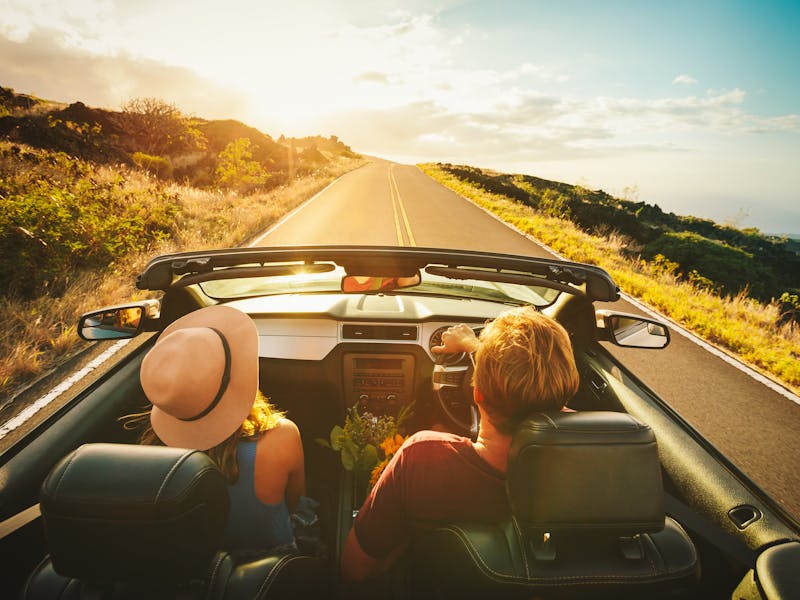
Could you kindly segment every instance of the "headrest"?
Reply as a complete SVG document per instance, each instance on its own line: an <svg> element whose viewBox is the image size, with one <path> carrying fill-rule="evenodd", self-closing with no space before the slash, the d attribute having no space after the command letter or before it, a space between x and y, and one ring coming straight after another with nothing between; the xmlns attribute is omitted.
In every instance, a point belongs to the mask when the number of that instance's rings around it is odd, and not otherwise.
<svg viewBox="0 0 800 600"><path fill-rule="evenodd" d="M515 432L509 456L506 488L513 514L523 526L547 532L594 533L622 536L662 530L664 526L663 492L660 467L654 434L649 427L624 413L587 411L571 413L540 413L526 419Z"/></svg>
<svg viewBox="0 0 800 600"><path fill-rule="evenodd" d="M166 447L107 444L88 444L80 447L59 462L44 481L41 492L41 509L47 541L55 571L64 576L96 581L129 581L136 580L183 581L204 573L214 552L218 550L227 520L229 505L227 482L212 460L204 452Z"/></svg>

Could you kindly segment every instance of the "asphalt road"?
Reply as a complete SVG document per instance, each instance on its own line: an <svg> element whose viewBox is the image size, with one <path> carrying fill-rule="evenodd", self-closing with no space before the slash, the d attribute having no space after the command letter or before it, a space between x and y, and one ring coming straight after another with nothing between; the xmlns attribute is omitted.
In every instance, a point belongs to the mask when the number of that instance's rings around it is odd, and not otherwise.
<svg viewBox="0 0 800 600"><path fill-rule="evenodd" d="M416 167L375 160L369 164L345 175L311 201L255 241L253 245L339 244L368 244L456 248L550 257L549 253L533 241L511 229L471 203L429 178ZM800 421L800 405L764 385L681 335L673 333L672 342L666 350L654 351L609 347L613 354L755 481L796 516L800 517ZM640 313L636 307L623 300L607 305L617 311Z"/></svg>

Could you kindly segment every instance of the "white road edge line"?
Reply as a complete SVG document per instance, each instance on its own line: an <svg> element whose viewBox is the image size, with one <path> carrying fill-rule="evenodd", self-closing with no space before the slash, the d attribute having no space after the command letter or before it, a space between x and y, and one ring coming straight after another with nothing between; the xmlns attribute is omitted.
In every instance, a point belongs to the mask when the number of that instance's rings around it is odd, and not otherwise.
<svg viewBox="0 0 800 600"><path fill-rule="evenodd" d="M124 339L118 341L80 370L74 373L43 396L27 407L16 416L8 421L0 427L0 440L4 437L26 422L32 416L45 407L57 397L66 391L72 386L115 354L131 341L130 339Z"/></svg>
<svg viewBox="0 0 800 600"><path fill-rule="evenodd" d="M640 301L621 291L620 296L650 316L667 322L670 328L702 348L721 359L770 389L795 403L800 405L800 397L781 385L765 376L749 366L709 343L684 328L670 318L660 314L645 305ZM496 220L539 246L560 260L568 260L529 234L524 232L512 224L506 222L496 215L474 202L447 187L455 194L474 205Z"/></svg>
<svg viewBox="0 0 800 600"><path fill-rule="evenodd" d="M340 180L343 175L340 175L325 187L310 198L285 215L277 222L270 227L249 244L248 247L255 247L267 236L278 228L300 211L310 204Z"/></svg>

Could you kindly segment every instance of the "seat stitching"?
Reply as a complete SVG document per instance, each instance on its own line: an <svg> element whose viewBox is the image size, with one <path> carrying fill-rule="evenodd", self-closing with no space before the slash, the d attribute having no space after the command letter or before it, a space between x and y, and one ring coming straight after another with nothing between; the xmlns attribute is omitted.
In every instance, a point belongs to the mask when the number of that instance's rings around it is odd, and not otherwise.
<svg viewBox="0 0 800 600"><path fill-rule="evenodd" d="M640 584L642 579L657 582L663 580L670 580L674 577L664 575L660 576L644 575L601 575L547 576L545 580L534 581L534 583L545 586L565 585L570 582L588 584L594 581L612 581L625 584ZM466 536L466 532L460 527L451 525L440 529L455 533L468 548L480 564L492 575L499 581L522 582L520 578L498 572L487 565L470 539ZM694 569L688 568L683 570L688 573ZM554 582L548 581L554 579Z"/></svg>
<svg viewBox="0 0 800 600"><path fill-rule="evenodd" d="M43 569L45 565L49 558L46 556L37 566L34 571L31 575L26 581L20 597L24 599L28 597L28 592L32 582L38 575Z"/></svg>
<svg viewBox="0 0 800 600"><path fill-rule="evenodd" d="M159 501L161 495L169 481L169 480L175 471L188 457L192 455L195 451L188 451L180 456L176 461L169 471L165 476L159 489L155 497L155 502Z"/></svg>
<svg viewBox="0 0 800 600"><path fill-rule="evenodd" d="M524 540L517 519L512 515L511 519L515 532L517 535L518 541L521 551L526 577L530 579L531 576L528 561L527 550L526 552L527 545Z"/></svg>
<svg viewBox="0 0 800 600"><path fill-rule="evenodd" d="M275 578L277 578L277 574L279 570L283 565L291 560L292 556L283 556L273 568L271 572L269 573L259 589L256 598L262 597L262 593L268 592Z"/></svg>
<svg viewBox="0 0 800 600"><path fill-rule="evenodd" d="M200 479L201 480L206 473L218 471L217 467L213 465L208 465L195 473L192 478L183 488L182 493L182 497L185 497L192 493L194 487ZM154 503L158 501L158 497L154 501Z"/></svg>
<svg viewBox="0 0 800 600"><path fill-rule="evenodd" d="M670 520L685 537L691 540L690 536L686 532L682 524L674 519L670 518ZM690 543L689 546L691 550L693 564L696 564L698 558L697 554L696 549L693 543Z"/></svg>
<svg viewBox="0 0 800 600"><path fill-rule="evenodd" d="M550 415L548 415L545 413L539 413L539 415L544 417L556 430L560 429L560 427L555 422Z"/></svg>
<svg viewBox="0 0 800 600"><path fill-rule="evenodd" d="M212 588L219 569L227 554L220 553L212 570L209 580L206 597L210 597Z"/></svg>
<svg viewBox="0 0 800 600"><path fill-rule="evenodd" d="M640 546L643 552L647 558L653 572L655 574L657 573L657 569L652 556L650 554L641 540L639 540ZM646 536L647 538L655 549L655 551L661 559L662 563L666 566L666 562L657 544L653 541L651 535L642 532L641 536Z"/></svg>
<svg viewBox="0 0 800 600"><path fill-rule="evenodd" d="M81 452L81 448L78 448L72 455L69 459L62 472L56 485L55 494L57 496L59 492L60 486L67 472L73 463L77 456Z"/></svg>

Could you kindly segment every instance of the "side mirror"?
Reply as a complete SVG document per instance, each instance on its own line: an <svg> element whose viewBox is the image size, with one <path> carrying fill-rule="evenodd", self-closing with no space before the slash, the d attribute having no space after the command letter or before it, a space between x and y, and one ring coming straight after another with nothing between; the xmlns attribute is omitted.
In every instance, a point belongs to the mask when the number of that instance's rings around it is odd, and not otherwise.
<svg viewBox="0 0 800 600"><path fill-rule="evenodd" d="M627 313L617 313L605 310L597 310L596 314L598 318L597 325L601 333L600 338L622 347L628 347L652 349L661 349L667 346L670 341L669 329L666 325L656 320Z"/></svg>
<svg viewBox="0 0 800 600"><path fill-rule="evenodd" d="M80 337L88 341L132 338L148 328L148 323L158 319L160 315L160 300L152 299L134 303L107 307L86 313L80 317L77 330Z"/></svg>
<svg viewBox="0 0 800 600"><path fill-rule="evenodd" d="M420 285L421 277L418 271L415 275L409 277L365 276L347 275L343 277L341 284L342 291L346 293L371 292L384 292Z"/></svg>

